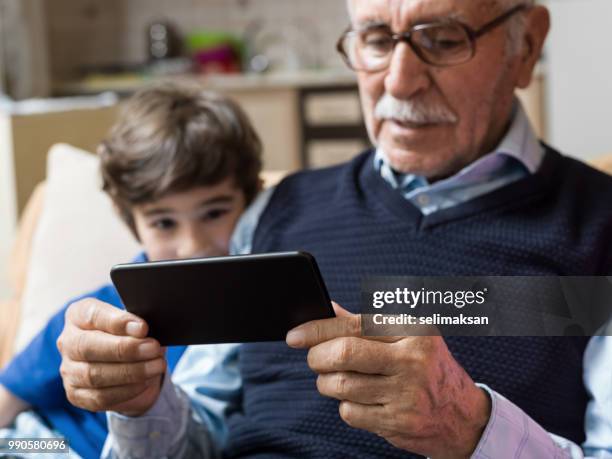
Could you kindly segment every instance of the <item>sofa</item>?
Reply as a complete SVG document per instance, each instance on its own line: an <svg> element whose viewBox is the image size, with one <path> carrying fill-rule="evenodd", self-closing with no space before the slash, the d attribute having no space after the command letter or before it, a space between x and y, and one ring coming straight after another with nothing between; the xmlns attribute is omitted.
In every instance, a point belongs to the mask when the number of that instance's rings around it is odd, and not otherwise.
<svg viewBox="0 0 612 459"><path fill-rule="evenodd" d="M60 144L51 148L48 156L46 181L38 186L32 195L22 215L10 262L9 276L14 298L0 304L0 366L25 345L55 311L71 298L109 282L109 268L114 264L129 260L140 250L127 229L122 225L114 213L109 199L100 190L97 157L68 145ZM593 162L594 166L612 174L612 154L600 158ZM263 177L267 187L278 182L285 174L281 172L264 172Z"/></svg>
<svg viewBox="0 0 612 459"><path fill-rule="evenodd" d="M100 189L101 183L98 171L98 158L94 155L66 144L53 145L48 154L46 180L37 186L23 211L9 263L8 278L12 295L11 299L0 303L0 367L16 352L22 349L56 311L70 299L110 282L109 272L112 265L129 261L140 251L139 246L116 215L110 200ZM284 172L266 171L262 175L266 187L276 183L284 176Z"/></svg>

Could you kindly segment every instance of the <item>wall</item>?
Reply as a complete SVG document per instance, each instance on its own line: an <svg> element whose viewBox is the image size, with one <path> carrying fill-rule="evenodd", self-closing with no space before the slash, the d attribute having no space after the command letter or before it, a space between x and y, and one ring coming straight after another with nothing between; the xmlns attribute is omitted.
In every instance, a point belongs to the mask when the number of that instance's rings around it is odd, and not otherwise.
<svg viewBox="0 0 612 459"><path fill-rule="evenodd" d="M250 23L261 21L263 28L262 34L277 42L288 43L300 51L308 65L331 66L342 66L335 50L335 42L348 23L344 0L130 0L53 0L46 3L52 71L54 79L72 78L84 66L103 63L140 63L146 60L146 26L157 19L169 18L183 34L200 29L229 31L240 37ZM311 17L313 11L320 12L315 18ZM314 63L312 56L321 56Z"/></svg>
<svg viewBox="0 0 612 459"><path fill-rule="evenodd" d="M33 97L42 97L48 95L50 86L49 77L47 42L47 34L43 0L0 0L0 50L2 63L0 71L0 79L4 82L0 85L13 99L21 99Z"/></svg>
<svg viewBox="0 0 612 459"><path fill-rule="evenodd" d="M612 0L549 0L547 3L552 15L552 27L546 52L548 131L548 140L564 152L586 159L593 158L606 153L612 153L612 48L609 35Z"/></svg>
<svg viewBox="0 0 612 459"><path fill-rule="evenodd" d="M0 110L0 301L8 299L11 295L7 280L7 261L11 245L14 239L17 217L15 192L13 155L12 146L11 121L10 116Z"/></svg>

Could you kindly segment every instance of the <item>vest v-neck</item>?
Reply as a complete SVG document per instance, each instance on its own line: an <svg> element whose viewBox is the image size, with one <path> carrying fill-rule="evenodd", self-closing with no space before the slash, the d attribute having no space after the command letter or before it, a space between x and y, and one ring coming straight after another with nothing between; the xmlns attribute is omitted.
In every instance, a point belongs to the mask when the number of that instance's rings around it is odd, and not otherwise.
<svg viewBox="0 0 612 459"><path fill-rule="evenodd" d="M555 169L559 166L560 154L546 147L546 154L540 167L536 173L527 176L493 191L448 208L440 210L425 216L418 207L408 200L397 190L392 188L388 182L384 180L373 164L373 153L366 156L359 179L365 189L372 193L378 202L389 210L392 214L406 222L414 222L415 230L423 230L457 220L484 213L509 204L520 203L524 200L541 195L548 189L555 174Z"/></svg>

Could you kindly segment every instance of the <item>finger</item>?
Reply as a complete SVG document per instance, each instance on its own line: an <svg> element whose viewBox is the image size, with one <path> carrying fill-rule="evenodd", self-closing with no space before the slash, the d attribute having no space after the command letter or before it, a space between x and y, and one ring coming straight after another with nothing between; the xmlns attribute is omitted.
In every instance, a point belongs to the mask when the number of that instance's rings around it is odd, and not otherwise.
<svg viewBox="0 0 612 459"><path fill-rule="evenodd" d="M405 330L402 329L400 334L394 335L391 333L386 333L382 336L369 336L366 338L370 339L385 342L395 342L401 339L406 335ZM356 315L343 308L337 303L332 301L332 305L337 317L354 317L358 315ZM364 316L361 316L361 320L360 324L363 332L363 326ZM366 315L365 317L371 320L371 317Z"/></svg>
<svg viewBox="0 0 612 459"><path fill-rule="evenodd" d="M66 330L62 335L58 344L64 356L74 361L117 363L123 362L127 363L154 359L162 355L161 347L157 341L151 338L141 339L117 336L99 331L84 331L73 327Z"/></svg>
<svg viewBox="0 0 612 459"><path fill-rule="evenodd" d="M69 401L75 406L86 409L90 411L107 411L112 407L133 399L148 389L147 383L139 383L126 386L112 387L100 389L93 389L68 387L66 391Z"/></svg>
<svg viewBox="0 0 612 459"><path fill-rule="evenodd" d="M332 300L332 305L337 317L349 317L354 316L356 315L352 313L343 308L337 303L333 301Z"/></svg>
<svg viewBox="0 0 612 459"><path fill-rule="evenodd" d="M120 413L124 415L133 417L140 416L150 409L154 404L158 397L161 390L161 382L160 378L155 378L147 381L147 388L135 397L131 399L108 408L107 411L112 411Z"/></svg>
<svg viewBox="0 0 612 459"><path fill-rule="evenodd" d="M389 394L394 390L394 385L392 380L389 376L376 375L372 375L350 372L334 372L319 375L317 379L317 389L322 395L334 398L340 400L350 401L362 404L370 405L387 404L390 400Z"/></svg>
<svg viewBox="0 0 612 459"><path fill-rule="evenodd" d="M162 358L158 358L153 360L128 364L118 363L89 363L67 360L63 360L60 370L64 383L73 387L97 389L112 387L133 385L143 383L149 379L163 374L166 370L166 361Z"/></svg>
<svg viewBox="0 0 612 459"><path fill-rule="evenodd" d="M370 431L379 435L386 430L386 420L388 413L384 405L367 405L349 401L342 401L339 406L339 413L341 418L351 427Z"/></svg>
<svg viewBox="0 0 612 459"><path fill-rule="evenodd" d="M342 316L326 319L311 321L301 325L289 331L286 338L286 342L290 347L299 348L308 348L329 340L339 337L354 337L361 336L361 315L347 315L341 312Z"/></svg>
<svg viewBox="0 0 612 459"><path fill-rule="evenodd" d="M385 342L395 342L401 339L406 336L405 330L402 329L400 334L394 335L391 333L386 333L382 336L369 336L366 338L370 339ZM337 317L356 317L358 314L354 314L343 308L337 303L332 301L332 305ZM361 328L362 336L363 332L364 317L371 320L371 317L362 315L360 324Z"/></svg>
<svg viewBox="0 0 612 459"><path fill-rule="evenodd" d="M308 364L312 370L318 373L325 373L343 371L348 371L369 374L378 374L389 375L393 374L396 364L390 344L352 337L333 339L315 346L309 350L307 358Z"/></svg>
<svg viewBox="0 0 612 459"><path fill-rule="evenodd" d="M132 336L136 338L143 338L147 336L148 330L148 326L144 320L128 312L108 304L92 298L88 298L74 303L67 309L65 321L83 330L96 330L119 336Z"/></svg>

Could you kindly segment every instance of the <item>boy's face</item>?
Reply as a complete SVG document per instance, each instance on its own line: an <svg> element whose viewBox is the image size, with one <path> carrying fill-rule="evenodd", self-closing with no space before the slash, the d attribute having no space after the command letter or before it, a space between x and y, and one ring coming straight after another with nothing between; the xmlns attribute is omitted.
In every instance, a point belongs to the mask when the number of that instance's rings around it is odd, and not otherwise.
<svg viewBox="0 0 612 459"><path fill-rule="evenodd" d="M229 242L234 228L246 205L244 193L233 185L233 180L229 178L217 185L197 187L184 192L174 193L152 202L136 206L132 210L137 232L150 261L218 256L228 255L229 250Z"/></svg>

